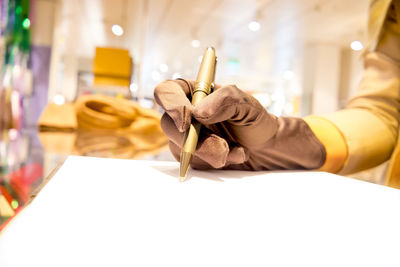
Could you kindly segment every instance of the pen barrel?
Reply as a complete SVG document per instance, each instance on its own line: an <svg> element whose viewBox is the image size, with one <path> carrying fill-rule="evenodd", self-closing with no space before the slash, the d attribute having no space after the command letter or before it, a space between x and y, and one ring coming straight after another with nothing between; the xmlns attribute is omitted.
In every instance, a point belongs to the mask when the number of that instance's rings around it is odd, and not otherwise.
<svg viewBox="0 0 400 267"><path fill-rule="evenodd" d="M215 49L211 47L208 47L204 53L201 63L199 71L196 79L195 88L193 92L193 96L197 91L202 91L207 94L207 95L211 93L211 89L212 87L211 83L213 82L215 77L216 61Z"/></svg>
<svg viewBox="0 0 400 267"><path fill-rule="evenodd" d="M209 46L206 50L203 56L199 71L196 80L195 87L192 93L192 99L191 103L193 106L197 105L200 101L210 94L213 88L213 82L215 77L216 61L215 49ZM180 175L185 177L188 168L191 156L194 154L197 146L201 127L201 124L194 119L193 119L191 124L189 128L185 134L181 152L181 166Z"/></svg>
<svg viewBox="0 0 400 267"><path fill-rule="evenodd" d="M201 125L199 122L195 121L193 121L190 126L190 128L186 131L184 141L184 143L182 147L182 152L185 152L193 154L196 149L198 141Z"/></svg>
<svg viewBox="0 0 400 267"><path fill-rule="evenodd" d="M193 121L188 129L185 134L184 141L182 148L182 152L188 152L192 154L193 154L196 149L200 132L201 127L200 123L193 119ZM195 105L198 103L208 95L204 92L206 92L207 88L206 87L204 91L202 87L201 90L194 91L192 98L192 104ZM211 85L208 85L209 90L211 91ZM196 87L194 88L197 88L197 84Z"/></svg>

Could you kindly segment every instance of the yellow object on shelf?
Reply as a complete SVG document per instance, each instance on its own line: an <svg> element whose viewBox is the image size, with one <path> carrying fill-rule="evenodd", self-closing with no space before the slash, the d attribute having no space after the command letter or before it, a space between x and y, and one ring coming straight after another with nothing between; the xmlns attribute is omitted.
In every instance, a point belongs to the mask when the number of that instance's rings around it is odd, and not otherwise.
<svg viewBox="0 0 400 267"><path fill-rule="evenodd" d="M93 71L95 75L94 82L95 85L108 85L125 86L129 86L132 69L131 58L128 50L115 48L96 47L95 58L94 60Z"/></svg>

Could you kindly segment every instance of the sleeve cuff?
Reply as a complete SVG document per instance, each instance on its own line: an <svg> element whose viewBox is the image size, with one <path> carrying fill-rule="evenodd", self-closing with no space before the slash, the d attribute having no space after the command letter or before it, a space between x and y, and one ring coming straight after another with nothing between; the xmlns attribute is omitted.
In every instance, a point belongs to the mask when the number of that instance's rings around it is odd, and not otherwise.
<svg viewBox="0 0 400 267"><path fill-rule="evenodd" d="M322 167L318 170L325 171L335 173L340 171L344 165L348 156L348 148L345 139L343 135L340 131L333 123L326 119L322 117L314 116L308 116L304 118L304 119L315 135L324 146L326 150L326 160Z"/></svg>

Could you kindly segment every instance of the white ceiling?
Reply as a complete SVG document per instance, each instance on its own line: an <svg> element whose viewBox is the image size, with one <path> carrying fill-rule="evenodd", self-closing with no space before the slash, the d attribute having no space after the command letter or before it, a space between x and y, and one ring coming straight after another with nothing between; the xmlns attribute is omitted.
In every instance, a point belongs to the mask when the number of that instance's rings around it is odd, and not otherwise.
<svg viewBox="0 0 400 267"><path fill-rule="evenodd" d="M168 64L170 70L161 78L170 78L173 72L180 72L186 77L193 78L198 67L198 59L207 45L215 46L219 60L217 79L225 81L232 79L250 79L255 76L274 77L281 75L286 70L294 68L297 59L303 55L304 45L311 43L326 43L348 47L351 41L364 38L369 0L221 0L62 0L59 25L63 28L65 53L74 53L81 57L93 57L95 46L115 46L129 49L136 65L143 63L146 88L152 88L156 82L151 80L151 73L162 63ZM234 75L229 75L227 63L231 59L237 59L240 64L240 71ZM257 32L248 31L247 24L258 15L262 28ZM120 38L110 33L112 24L121 24L126 32ZM201 42L200 48L192 48L191 43L192 38L198 38Z"/></svg>

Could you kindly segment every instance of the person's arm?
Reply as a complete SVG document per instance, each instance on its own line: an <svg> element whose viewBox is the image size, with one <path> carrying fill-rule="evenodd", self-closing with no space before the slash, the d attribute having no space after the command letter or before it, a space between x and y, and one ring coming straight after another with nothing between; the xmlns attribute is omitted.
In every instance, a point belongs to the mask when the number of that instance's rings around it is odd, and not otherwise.
<svg viewBox="0 0 400 267"><path fill-rule="evenodd" d="M398 2L390 7L387 14L384 1L375 1L371 9L369 25L375 26L370 29L371 41L370 50L365 56L364 60L365 70L356 96L350 100L346 108L334 113L317 116L311 116L304 118L310 127L324 145L327 151L327 159L322 170L344 174L360 171L377 165L389 159L397 140L400 115L400 35ZM379 24L383 17L387 18L383 25ZM378 42L372 39L378 37Z"/></svg>

